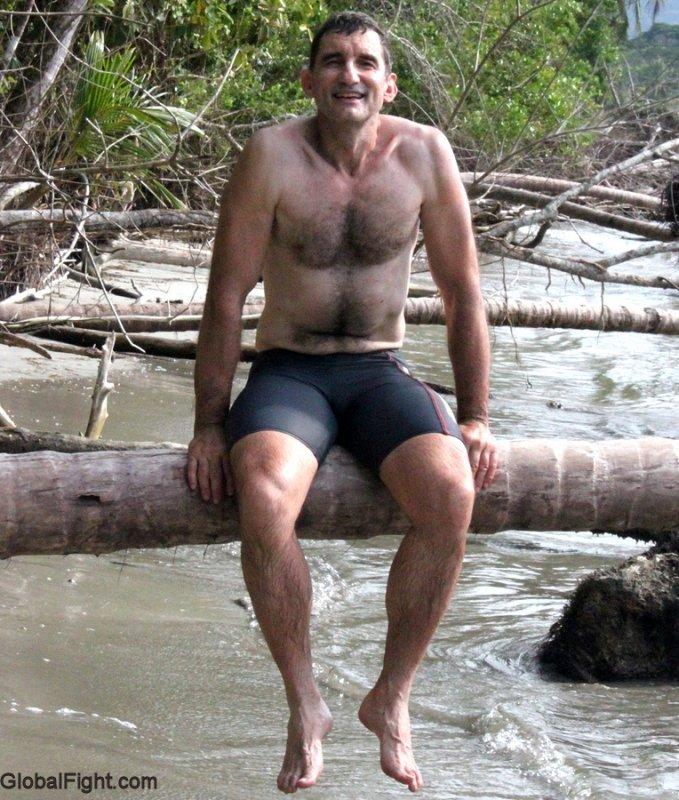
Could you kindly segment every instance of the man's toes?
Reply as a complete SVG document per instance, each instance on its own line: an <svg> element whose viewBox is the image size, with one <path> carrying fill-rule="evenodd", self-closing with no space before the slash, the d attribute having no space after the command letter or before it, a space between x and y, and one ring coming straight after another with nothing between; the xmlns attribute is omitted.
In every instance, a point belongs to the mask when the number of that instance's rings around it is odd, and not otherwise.
<svg viewBox="0 0 679 800"><path fill-rule="evenodd" d="M315 784L319 776L323 770L323 762L318 763L310 758L305 758L303 763L300 777L297 780L297 787L300 789L307 789Z"/></svg>
<svg viewBox="0 0 679 800"><path fill-rule="evenodd" d="M323 765L317 766L313 764L310 764L298 780L297 785L298 788L309 788L315 784L323 769Z"/></svg>
<svg viewBox="0 0 679 800"><path fill-rule="evenodd" d="M423 783L421 775L419 769L415 768L410 774L411 780L409 784L409 788L411 792L417 792L422 787Z"/></svg>
<svg viewBox="0 0 679 800"><path fill-rule="evenodd" d="M290 793L294 791L294 773L288 768L281 770L277 783L279 790L285 793Z"/></svg>

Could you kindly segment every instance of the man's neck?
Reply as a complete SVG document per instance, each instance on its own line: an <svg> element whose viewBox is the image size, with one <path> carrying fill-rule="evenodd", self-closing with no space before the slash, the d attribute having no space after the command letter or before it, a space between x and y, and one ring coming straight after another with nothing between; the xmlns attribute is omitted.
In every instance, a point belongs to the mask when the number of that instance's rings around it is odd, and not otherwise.
<svg viewBox="0 0 679 800"><path fill-rule="evenodd" d="M317 148L322 157L336 169L345 174L354 175L358 172L368 156L377 147L378 132L380 121L379 115L375 115L361 125L349 125L343 126L319 116L315 117L315 132L317 140Z"/></svg>

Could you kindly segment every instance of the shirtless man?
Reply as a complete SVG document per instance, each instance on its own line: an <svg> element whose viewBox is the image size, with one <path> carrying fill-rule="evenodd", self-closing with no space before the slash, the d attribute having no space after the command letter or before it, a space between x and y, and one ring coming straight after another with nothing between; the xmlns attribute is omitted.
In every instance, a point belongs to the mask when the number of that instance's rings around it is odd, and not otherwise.
<svg viewBox="0 0 679 800"><path fill-rule="evenodd" d="M441 131L379 112L398 92L384 35L370 18L349 12L330 18L317 33L301 81L305 93L315 101L317 114L256 132L243 151L223 197L197 354L195 434L188 451L188 483L206 501L217 502L236 491L240 523L243 573L260 627L283 678L290 712L287 747L277 786L286 793L315 785L323 766L321 740L331 729L331 715L314 680L309 638L312 585L294 526L318 467L334 441L339 441L379 475L412 522L391 566L386 596L388 627L382 671L358 711L361 722L379 738L382 770L416 792L423 782L412 752L408 704L415 674L449 601L460 570L475 492L491 483L496 467L496 450L488 428L489 346L468 204L450 146ZM395 352L402 344L410 262L421 223L431 271L445 303L449 347L456 385L459 429L445 402L413 377ZM267 302L257 332L258 355L245 388L230 409L231 387L241 348L241 314L246 296L263 274Z"/></svg>

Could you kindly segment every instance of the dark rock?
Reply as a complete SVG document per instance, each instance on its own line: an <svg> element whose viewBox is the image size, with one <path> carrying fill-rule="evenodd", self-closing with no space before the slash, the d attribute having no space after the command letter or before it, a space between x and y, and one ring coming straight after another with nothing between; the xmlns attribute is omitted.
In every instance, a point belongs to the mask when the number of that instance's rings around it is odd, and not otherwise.
<svg viewBox="0 0 679 800"><path fill-rule="evenodd" d="M582 580L558 622L553 625L547 639L539 648L538 659L543 668L575 680L592 682L634 679L679 679L679 535L675 534L642 555L631 558L619 565L596 571Z"/></svg>

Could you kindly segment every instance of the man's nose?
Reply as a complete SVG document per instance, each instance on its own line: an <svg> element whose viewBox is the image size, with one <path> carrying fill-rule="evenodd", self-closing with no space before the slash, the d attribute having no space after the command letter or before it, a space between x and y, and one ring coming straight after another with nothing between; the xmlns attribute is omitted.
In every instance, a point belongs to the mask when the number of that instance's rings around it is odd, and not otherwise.
<svg viewBox="0 0 679 800"><path fill-rule="evenodd" d="M342 78L344 82L350 85L358 82L358 71L354 61L350 60L344 63L344 67L342 73Z"/></svg>

